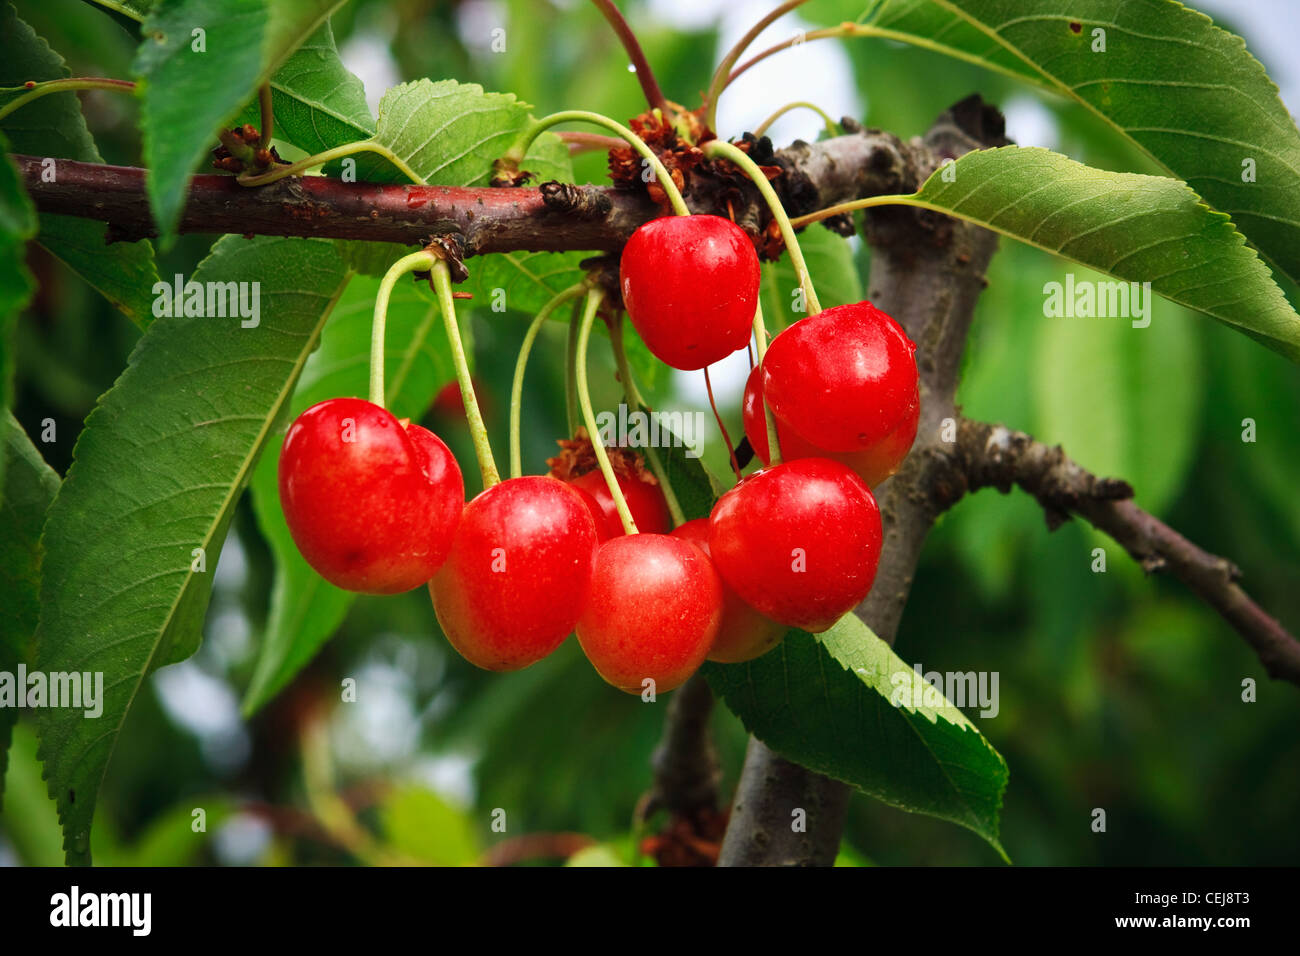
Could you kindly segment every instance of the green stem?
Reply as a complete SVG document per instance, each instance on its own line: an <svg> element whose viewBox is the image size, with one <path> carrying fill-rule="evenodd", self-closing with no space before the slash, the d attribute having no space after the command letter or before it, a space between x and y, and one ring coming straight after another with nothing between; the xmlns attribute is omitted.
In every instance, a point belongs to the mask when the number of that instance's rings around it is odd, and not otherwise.
<svg viewBox="0 0 1300 956"><path fill-rule="evenodd" d="M582 311L582 303L575 302L574 309L569 322L566 339L566 359L565 376L566 398L566 415L569 435L575 435L579 424L579 415L576 386L576 361L578 336Z"/></svg>
<svg viewBox="0 0 1300 956"><path fill-rule="evenodd" d="M823 118L828 135L833 136L838 133L838 126L825 111L811 102L803 101L794 101L779 108L764 120L753 132L755 137L761 137L776 120L787 113L800 108L807 109L815 112Z"/></svg>
<svg viewBox="0 0 1300 956"><path fill-rule="evenodd" d="M637 410L647 407L633 379L624 346L623 327L623 314L620 310L618 317L610 326L611 342L618 374L623 385L626 402ZM670 481L665 467L656 449L648 445L645 449L645 457L664 495L666 502L675 527L685 523L686 518Z"/></svg>
<svg viewBox="0 0 1300 956"><path fill-rule="evenodd" d="M293 175L298 175L310 169L347 156L365 152L372 152L382 156L395 166L412 181L418 184L424 184L424 179L416 173L402 160L387 147L372 140L366 140L344 144L303 159L289 165L277 166L267 172L254 176L240 176L236 178L240 184L251 187L265 185Z"/></svg>
<svg viewBox="0 0 1300 956"><path fill-rule="evenodd" d="M624 313L620 311L615 321L610 324L611 345L617 372L627 400L634 408L641 408L645 403L632 377L624 343Z"/></svg>
<svg viewBox="0 0 1300 956"><path fill-rule="evenodd" d="M269 150L274 130L272 91L269 83L264 83L259 89L259 103L261 126L259 133L262 146Z"/></svg>
<svg viewBox="0 0 1300 956"><path fill-rule="evenodd" d="M612 467L597 426L589 394L586 368L588 345L591 329L604 293L596 287L588 291L578 336L575 371L578 397L586 427L600 468L626 533L635 535L638 530Z"/></svg>
<svg viewBox="0 0 1300 956"><path fill-rule="evenodd" d="M0 109L1 120L28 103L50 94L65 91L94 90L105 90L124 93L134 93L137 85L132 81L104 78L76 77L37 82L27 85L0 90L0 92L8 92L26 88L26 93L15 98Z"/></svg>
<svg viewBox="0 0 1300 956"><path fill-rule="evenodd" d="M566 122L583 121L604 127L617 135L629 144L650 164L658 181L668 197L675 213L679 215L689 215L690 211L666 168L644 141L629 129L609 118L594 112L578 110L569 110L555 113L536 121L500 160L516 167L524 158L528 150L539 135L552 126Z"/></svg>
<svg viewBox="0 0 1300 956"><path fill-rule="evenodd" d="M769 466L780 464L782 460L775 418L764 395L762 404L769 451ZM767 335L760 301L757 306L753 322L757 366L761 366L767 350Z"/></svg>
<svg viewBox="0 0 1300 956"><path fill-rule="evenodd" d="M768 205L774 218L777 222L804 294L809 316L820 312L821 308L813 287L810 275L791 222L773 188L761 170L746 153L730 143L720 140L712 140L703 147L705 154L713 158L724 158L739 166L750 177Z"/></svg>
<svg viewBox="0 0 1300 956"><path fill-rule="evenodd" d="M431 268L431 280L438 298L465 410L468 425L478 461L484 488L489 488L499 483L501 479L497 470L485 426L477 400L457 322L448 266L445 260L437 259Z"/></svg>
<svg viewBox="0 0 1300 956"><path fill-rule="evenodd" d="M1036 76L1027 76L1003 65L991 62L975 54L965 52L916 34L892 30L864 23L844 23L837 26L812 30L785 40L761 52L734 69L722 85L724 89L747 71L770 56L796 45L809 41L827 38L876 38L907 44L977 65L1014 78L1037 83L1045 89L1061 92L1058 87Z"/></svg>
<svg viewBox="0 0 1300 956"><path fill-rule="evenodd" d="M528 359L535 340L543 324L561 304L582 294L586 287L582 282L561 291L545 304L530 324L525 336L518 355L512 386L510 410L510 472L512 479L522 475L522 464L520 427L523 380Z"/></svg>
<svg viewBox="0 0 1300 956"><path fill-rule="evenodd" d="M793 226L800 227L834 216L883 205L907 205L942 213L948 215L955 215L952 210L938 206L917 198L916 194L889 194L870 197L837 204L791 220Z"/></svg>
<svg viewBox="0 0 1300 956"><path fill-rule="evenodd" d="M369 401L384 408L386 403L385 384L385 346L386 318L392 291L397 281L403 276L415 271L428 270L438 259L424 250L403 257L393 264L382 278L376 298L373 317L370 359Z"/></svg>
<svg viewBox="0 0 1300 956"><path fill-rule="evenodd" d="M800 5L807 0L787 0L757 22L727 53L720 62L713 75L705 99L706 105L705 122L709 129L716 130L716 120L717 106L720 96L730 81L732 68L743 53L771 23L791 10Z"/></svg>

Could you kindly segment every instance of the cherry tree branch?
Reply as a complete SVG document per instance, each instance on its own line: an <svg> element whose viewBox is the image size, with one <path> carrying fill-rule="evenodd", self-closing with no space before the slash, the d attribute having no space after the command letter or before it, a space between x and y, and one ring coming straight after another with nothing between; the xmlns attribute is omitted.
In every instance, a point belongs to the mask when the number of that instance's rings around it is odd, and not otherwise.
<svg viewBox="0 0 1300 956"><path fill-rule="evenodd" d="M422 245L432 236L458 236L466 256L515 251L617 251L640 224L661 214L644 192L618 188L545 183L535 188L487 188L351 183L320 176L290 177L259 187L243 187L230 175L203 174L193 177L180 225L181 233L301 236ZM909 147L890 134L854 126L850 134L812 144L796 142L770 160L784 169L778 189L791 216L802 215L834 203L894 191ZM145 191L145 171L140 169L18 155L13 157L27 190L39 210L107 222L109 241L134 241L157 234ZM696 211L727 213L710 183L702 180L688 197ZM731 206L737 220L762 227L768 216L756 190L748 203Z"/></svg>
<svg viewBox="0 0 1300 956"><path fill-rule="evenodd" d="M932 213L888 207L872 211L867 218L872 255L867 298L896 319L916 343L922 407L916 444L898 474L875 489L884 527L884 548L872 591L856 612L882 640L893 644L925 539L939 512L927 490L934 486L933 470L947 461L941 457L942 420L956 415L954 400L965 342L978 297L985 284L984 272L997 246L996 234ZM834 863L847 813L849 786L790 762L751 737L718 865L830 866ZM945 159L979 147L1004 144L1001 115L972 96L941 115L921 142L902 152L896 174L901 191L912 191ZM797 833L791 826L792 810L803 809L805 830Z"/></svg>
<svg viewBox="0 0 1300 956"><path fill-rule="evenodd" d="M675 815L688 816L701 809L716 810L721 772L710 733L710 721L713 704L712 692L702 675L696 674L686 681L670 698L661 741L653 754L654 786L644 812L647 816L661 808Z"/></svg>
<svg viewBox="0 0 1300 956"><path fill-rule="evenodd" d="M953 452L953 470L945 478L936 474L933 489L938 507L949 507L966 492L992 486L1006 493L1014 484L1035 497L1043 507L1051 530L1073 515L1080 516L1118 542L1149 573L1167 570L1179 578L1229 623L1252 648L1270 677L1300 685L1300 642L1262 608L1240 586L1241 571L1230 560L1210 554L1132 502L1133 489L1123 480L1096 477L1068 458L1059 446L1050 447L1025 434L1002 426L961 419Z"/></svg>

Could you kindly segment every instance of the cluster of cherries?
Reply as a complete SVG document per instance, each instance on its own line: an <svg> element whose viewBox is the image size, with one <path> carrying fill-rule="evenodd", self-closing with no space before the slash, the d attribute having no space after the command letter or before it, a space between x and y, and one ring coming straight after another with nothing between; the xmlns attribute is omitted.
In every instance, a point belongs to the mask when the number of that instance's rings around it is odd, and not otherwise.
<svg viewBox="0 0 1300 956"><path fill-rule="evenodd" d="M279 462L279 489L288 526L304 558L325 578L343 589L388 595L428 584L436 616L450 643L470 662L489 670L517 670L548 656L573 632L601 677L629 693L672 690L706 661L750 661L774 647L790 628L823 631L866 597L875 575L882 542L881 516L870 488L895 471L913 444L920 410L914 345L892 318L865 302L833 308L797 322L775 337L748 380L743 405L745 433L763 463L771 463L765 407L774 417L782 462L753 472L720 497L709 516L672 528L661 489L633 469L615 476L639 532L625 535L608 485L599 469L562 480L550 475L523 476L496 483L465 504L462 474L447 446L433 433L360 398L334 398L308 408L289 428ZM655 219L636 230L621 256L621 291L628 316L651 352L674 369L701 369L748 345L757 303L760 268L752 242L740 228L720 217L696 215Z"/></svg>

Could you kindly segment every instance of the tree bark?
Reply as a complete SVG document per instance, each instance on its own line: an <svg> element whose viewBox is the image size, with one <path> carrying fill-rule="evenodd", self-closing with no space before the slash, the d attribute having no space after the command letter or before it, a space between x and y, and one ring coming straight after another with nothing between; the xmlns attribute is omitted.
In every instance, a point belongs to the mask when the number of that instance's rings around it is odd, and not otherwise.
<svg viewBox="0 0 1300 956"><path fill-rule="evenodd" d="M899 473L876 489L884 528L884 547L872 592L856 612L881 639L893 644L924 541L938 512L927 492L936 463L942 462L943 420L956 417L953 399L970 323L998 237L991 232L942 216L900 208L873 211L867 231L872 253L868 298L899 322L916 344L922 404L917 441ZM785 760L751 737L719 865L830 866L834 862L847 812L849 786ZM913 190L944 160L975 148L1004 144L1001 116L972 97L940 116L920 145L911 148L901 175L903 190ZM798 808L806 811L806 833L791 828L791 814Z"/></svg>
<svg viewBox="0 0 1300 956"><path fill-rule="evenodd" d="M638 225L662 213L641 190L548 183L535 188L484 188L353 183L320 176L290 177L258 188L241 186L232 175L203 174L193 177L179 227L181 233L297 236L419 244L433 236L458 236L464 256L516 251L618 251ZM813 144L799 142L763 160L786 170L776 184L792 217L838 202L894 191L908 147L891 134L858 128L852 133ZM145 190L145 170L56 159L51 171L42 157L13 156L27 191L40 211L106 221L108 241L134 241L157 234ZM688 196L695 210L728 215L719 186L729 185L701 175ZM725 190L742 198L731 210L740 223L763 227L769 218L756 189Z"/></svg>

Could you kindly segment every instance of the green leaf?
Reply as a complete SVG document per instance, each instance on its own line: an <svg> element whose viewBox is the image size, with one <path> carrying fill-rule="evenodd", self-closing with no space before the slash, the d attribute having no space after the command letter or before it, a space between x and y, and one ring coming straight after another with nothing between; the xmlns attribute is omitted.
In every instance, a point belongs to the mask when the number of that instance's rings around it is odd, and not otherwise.
<svg viewBox="0 0 1300 956"><path fill-rule="evenodd" d="M624 861L617 848L609 844L593 844L576 852L564 863L564 867L626 867L630 865Z"/></svg>
<svg viewBox="0 0 1300 956"><path fill-rule="evenodd" d="M157 0L86 0L94 5L99 6L136 22L143 22L147 15L157 4Z"/></svg>
<svg viewBox="0 0 1300 956"><path fill-rule="evenodd" d="M18 663L30 663L32 638L36 630L39 607L39 560L38 543L47 510L59 486L59 477L45 462L15 418L6 409L0 418L3 446L0 452L4 467L3 497L0 501L0 594L5 595L0 610L0 672L14 673ZM18 716L18 709L0 706L0 799L3 795L7 753L11 733Z"/></svg>
<svg viewBox="0 0 1300 956"><path fill-rule="evenodd" d="M531 107L511 94L487 93L478 84L422 79L390 88L380 101L374 142L400 159L428 184L471 186L488 185L493 164L532 122ZM535 172L541 180L564 178L572 173L567 147L553 134L545 133L538 137L520 167ZM374 153L357 155L357 180L403 182L407 178L395 167Z"/></svg>
<svg viewBox="0 0 1300 956"><path fill-rule="evenodd" d="M19 859L26 866L56 867L62 865L61 837L55 804L50 798L41 779L41 767L37 757L38 743L33 729L28 723L20 723L13 728L12 754L5 777L6 803L7 810L0 817L0 829L16 851Z"/></svg>
<svg viewBox="0 0 1300 956"><path fill-rule="evenodd" d="M490 181L493 164L533 122L531 107L511 94L487 93L479 85L424 79L389 89L381 100L374 142L396 156L428 184L481 187ZM506 308L527 312L537 312L553 295L583 278L577 263L588 256L579 252L554 253L516 252L493 254L469 262L471 276L466 285L477 303L491 304L493 289L504 289ZM539 180L572 181L573 173L566 145L548 131L535 140L521 167L537 174ZM378 154L358 154L356 174L359 181L406 182L408 178ZM358 269L372 274L375 264L352 258ZM392 246L381 254L390 263L394 258ZM353 247L374 245L354 242Z"/></svg>
<svg viewBox="0 0 1300 956"><path fill-rule="evenodd" d="M799 237L799 244L811 274L820 304L826 308L863 300L862 284L848 239L840 236L823 227L818 226L805 230ZM795 304L803 305L798 279L788 256L783 256L778 262L763 264L760 293L768 332L772 334L806 316L806 307L795 310Z"/></svg>
<svg viewBox="0 0 1300 956"><path fill-rule="evenodd" d="M7 652L12 660L30 661L31 640L36 630L39 607L39 560L37 547L47 510L60 484L59 476L46 463L11 412L5 411L0 419L0 428L3 432L4 483L0 511L0 592L6 596L0 611L0 655Z"/></svg>
<svg viewBox="0 0 1300 956"><path fill-rule="evenodd" d="M489 309L499 300L507 309L534 314L559 292L581 281L586 275L578 264L591 255L583 252L537 252L518 251L492 254L469 260L470 277L466 283L466 289L474 294L474 305ZM559 309L552 315L556 321L568 321L569 309Z"/></svg>
<svg viewBox="0 0 1300 956"><path fill-rule="evenodd" d="M147 17L132 71L142 83L142 124L147 191L164 246L171 243L185 202L189 180L202 158L213 148L216 132L234 119L244 105L306 39L316 32L342 0L160 0Z"/></svg>
<svg viewBox="0 0 1300 956"><path fill-rule="evenodd" d="M34 290L34 280L26 266L26 242L35 234L37 223L33 206L24 189L16 168L8 156L8 141L0 133L0 413L12 406L12 377L14 368L11 347L11 332L16 316L26 304ZM4 477L3 464L0 460L0 488Z"/></svg>
<svg viewBox="0 0 1300 956"><path fill-rule="evenodd" d="M964 826L984 838L1006 859L999 840L999 814L1009 773L1004 761L964 714L896 655L852 613L818 636L793 629L779 647L753 662L733 665L706 664L703 671L713 688L750 731L772 749L805 767L848 783L874 798L905 810L934 816Z"/></svg>
<svg viewBox="0 0 1300 956"><path fill-rule="evenodd" d="M1289 277L1300 280L1300 130L1279 97L1277 87L1239 37L1215 26L1210 18L1173 0L1060 0L1038 4L1029 12L1022 0L905 0L884 4L870 24L898 32L899 36L1030 80L1078 102L1108 122L1171 173L1187 182L1211 205L1230 216L1258 249ZM1243 182L1244 161L1254 162L1254 178Z"/></svg>
<svg viewBox="0 0 1300 956"><path fill-rule="evenodd" d="M904 42L970 62L1045 87L1049 86L1047 79L1032 66L1002 46L991 42L981 30L958 14L932 0L881 0L860 21L867 28L868 34ZM849 0L849 6L860 9L862 3Z"/></svg>
<svg viewBox="0 0 1300 956"><path fill-rule="evenodd" d="M305 562L291 537L280 505L277 472L282 433L277 430L255 471L252 483L254 505L260 527L275 557L276 571L265 637L243 705L246 715L255 712L284 687L308 663L339 626L357 595L330 585ZM420 420L441 386L455 375L436 300L426 287L407 281L397 285L390 300L386 339L386 405L396 416ZM366 397L368 389L370 331L378 281L360 276L352 280L322 333L320 348L309 358L289 408L292 418L319 401L340 396Z"/></svg>
<svg viewBox="0 0 1300 956"><path fill-rule="evenodd" d="M49 512L42 540L44 559L36 664L41 671L103 672L103 716L88 720L76 709L45 708L38 717L49 790L59 805L69 863L89 863L89 831L99 790L117 734L146 676L158 667L188 657L197 646L219 552L240 494L289 399L292 389L346 280L346 268L334 244L319 240L225 237L195 271L193 282L259 283L260 324L245 329L240 318L176 317L158 319L136 346L127 369L91 413L74 449L74 462ZM204 549L203 570L199 570L194 549Z"/></svg>
<svg viewBox="0 0 1300 956"><path fill-rule="evenodd" d="M106 244L104 224L88 219L44 213L39 215L39 242L81 276L140 327L152 321L152 286L158 279L152 245L147 241ZM70 91L47 95L21 108L0 121L15 152L45 158L59 158L95 163L103 161L87 128L76 93ZM70 73L63 59L17 15L11 4L0 5L0 87L17 87L29 80L42 81L67 77Z"/></svg>
<svg viewBox="0 0 1300 956"><path fill-rule="evenodd" d="M1036 436L1052 444L1060 443L1074 459L1094 473L1131 477L1143 508L1159 515L1180 489L1191 461L1200 427L1202 381L1199 342L1184 310L1165 308L1147 328L1134 328L1124 319L1054 318L1043 320L1036 361L1031 364L1037 414ZM1079 281L1101 278L1084 273Z"/></svg>
<svg viewBox="0 0 1300 956"><path fill-rule="evenodd" d="M707 468L700 457L695 457L687 453L689 449L680 443L677 435L663 422L661 426L660 448L655 449L661 460L669 484L675 493L686 521L708 517L717 499L723 491L718 480ZM674 439L666 447L661 435L666 430Z"/></svg>
<svg viewBox="0 0 1300 956"><path fill-rule="evenodd" d="M381 826L388 844L403 855L421 863L440 866L456 866L473 865L479 860L481 852L473 826L465 814L450 805L435 793L418 786L402 786L387 795L380 807Z"/></svg>
<svg viewBox="0 0 1300 956"><path fill-rule="evenodd" d="M1097 170L1045 149L1010 146L971 152L935 172L916 194L917 204L964 219L1092 268L1132 282L1150 282L1153 292L1233 326L1296 361L1300 361L1300 321L1258 255L1246 245L1226 214L1209 209L1186 184L1161 177Z"/></svg>
<svg viewBox="0 0 1300 956"><path fill-rule="evenodd" d="M0 133L0 434L0 594L5 596L0 608L0 672L13 673L18 662L30 661L30 640L36 627L38 575L37 544L46 509L59 479L47 466L9 410L12 404L12 372L11 332L18 312L25 306L34 288L34 281L26 267L26 242L36 231L36 215L7 151L8 141ZM15 708L0 708L0 806L2 810L8 748L18 712ZM54 485L48 486L46 472Z"/></svg>
<svg viewBox="0 0 1300 956"><path fill-rule="evenodd" d="M275 138L285 140L311 155L350 142L369 139L375 133L375 122L368 107L362 82L342 64L338 54L331 25L327 22L300 46L270 80ZM256 103L251 103L242 117L242 121L260 125L260 113Z"/></svg>
<svg viewBox="0 0 1300 956"><path fill-rule="evenodd" d="M102 811L96 817L92 840L94 857L100 867L174 867L195 865L201 849L209 845L216 830L236 813L236 806L226 796L212 794L208 795L192 795L155 816L133 842L126 844L113 832L111 823ZM204 830L195 831L194 809L203 809Z"/></svg>

